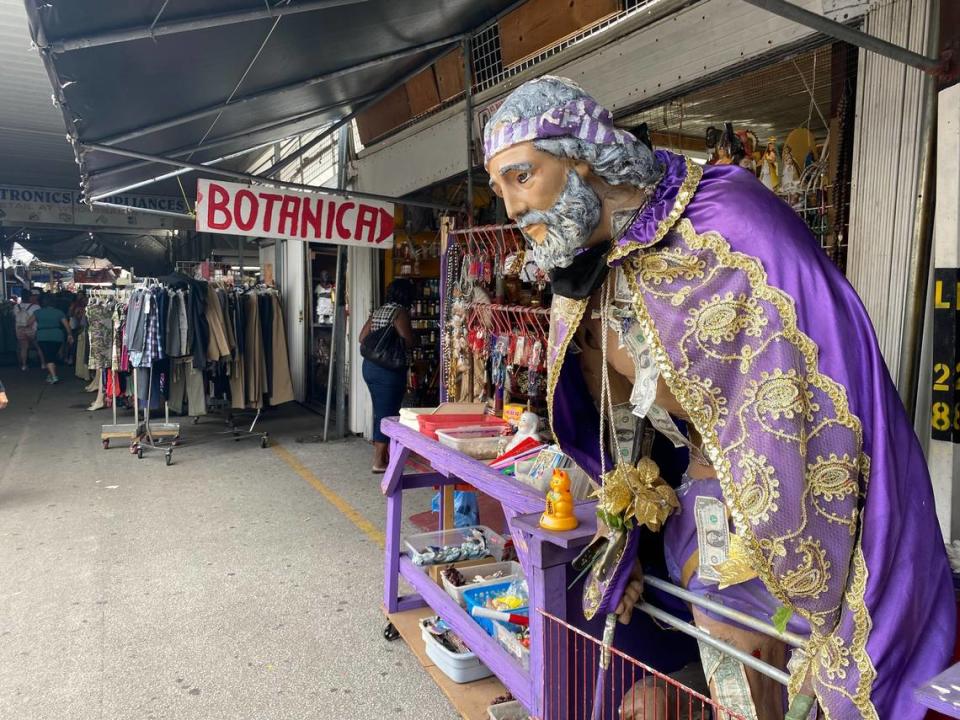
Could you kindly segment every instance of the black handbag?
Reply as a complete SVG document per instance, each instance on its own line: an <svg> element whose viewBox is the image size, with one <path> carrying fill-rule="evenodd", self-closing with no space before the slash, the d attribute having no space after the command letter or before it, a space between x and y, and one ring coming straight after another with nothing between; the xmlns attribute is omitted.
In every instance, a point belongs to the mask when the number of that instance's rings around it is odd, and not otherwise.
<svg viewBox="0 0 960 720"><path fill-rule="evenodd" d="M361 356L379 366L391 370L397 370L405 368L408 364L405 340L398 333L393 323L395 315L386 326L368 334L360 345Z"/></svg>

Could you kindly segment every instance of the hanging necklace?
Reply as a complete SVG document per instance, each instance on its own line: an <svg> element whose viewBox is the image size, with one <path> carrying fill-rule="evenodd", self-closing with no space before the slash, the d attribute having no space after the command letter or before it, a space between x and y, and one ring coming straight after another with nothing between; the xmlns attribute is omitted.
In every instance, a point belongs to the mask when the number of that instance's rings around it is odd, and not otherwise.
<svg viewBox="0 0 960 720"><path fill-rule="evenodd" d="M642 457L636 466L623 461L616 430L609 376L608 348L609 322L611 317L616 274L616 269L607 279L601 289L600 319L601 323L601 384L599 441L600 447L601 485L596 494L599 500L597 508L598 516L613 530L631 529L637 524L644 525L653 531L659 531L666 520L679 505L674 490L661 479L658 465L650 457ZM606 468L606 432L609 425L614 462L609 472Z"/></svg>

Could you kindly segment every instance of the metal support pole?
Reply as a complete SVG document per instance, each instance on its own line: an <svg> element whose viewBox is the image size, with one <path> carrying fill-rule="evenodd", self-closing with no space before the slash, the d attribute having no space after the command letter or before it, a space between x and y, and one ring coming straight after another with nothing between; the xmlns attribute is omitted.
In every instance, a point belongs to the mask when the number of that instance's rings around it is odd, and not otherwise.
<svg viewBox="0 0 960 720"><path fill-rule="evenodd" d="M177 126L255 101L274 98L279 95L292 91L300 90L360 71L398 60L430 50L450 45L461 40L463 34L457 34L443 39L409 48L382 56L359 64L315 76L302 81L261 91L250 95L234 98L230 103L220 103L151 125L97 140L100 144L111 145Z"/></svg>
<svg viewBox="0 0 960 720"><path fill-rule="evenodd" d="M244 246L245 240L243 236L237 236L238 250L239 274L239 280L241 285L243 284L244 270Z"/></svg>
<svg viewBox="0 0 960 720"><path fill-rule="evenodd" d="M275 180L247 173L206 166L201 164L188 162L95 143L81 143L81 147L88 150L99 151L135 159L140 159L167 165L195 170L205 173L240 180L245 182L256 183L312 192L320 191L332 193L346 197L364 198L396 203L411 206L417 206L448 211L454 211L458 209L443 204L397 198L378 194L354 191L345 191L334 188Z"/></svg>
<svg viewBox="0 0 960 720"><path fill-rule="evenodd" d="M186 174L194 170L186 168L181 169L167 173L129 185L91 196L90 200L95 201L121 194L149 185ZM270 141L224 156L200 163L205 166L210 166L245 155L260 149L273 145L275 141ZM124 169L131 169L135 166L147 166L153 163L145 162L138 162L125 165Z"/></svg>
<svg viewBox="0 0 960 720"><path fill-rule="evenodd" d="M910 255L910 274L907 281L900 347L899 368L897 382L898 390L910 419L916 416L924 321L926 309L928 283L933 243L936 171L935 162L938 106L937 84L934 77L927 75L923 77L923 106L921 112L920 136L922 140L918 170L918 189ZM940 33L938 13L935 9L931 14L931 26L928 39L928 48L938 46Z"/></svg>
<svg viewBox="0 0 960 720"><path fill-rule="evenodd" d="M467 200L467 219L468 227L473 227L474 199L473 172L474 158L473 117L473 83L472 60L472 36L466 35L462 42L464 61L464 81L467 152L467 184L466 188Z"/></svg>
<svg viewBox="0 0 960 720"><path fill-rule="evenodd" d="M785 686L789 686L789 674L723 641L716 638L705 629L679 619L663 610L642 601L636 607L657 620L695 638L699 641L711 646L723 653L732 657L749 667Z"/></svg>
<svg viewBox="0 0 960 720"><path fill-rule="evenodd" d="M307 0L296 4L252 10L232 12L170 21L148 25L109 31L86 36L49 41L47 45L42 47L56 54L113 44L160 37L247 22L256 21L362 3L368 0Z"/></svg>
<svg viewBox="0 0 960 720"><path fill-rule="evenodd" d="M333 325L331 329L331 343L327 390L325 402L323 441L327 442L331 411L334 393L342 389L333 387L342 385L342 371L340 359L343 353L346 335L345 330L345 313L343 312L344 284L346 257L346 248L338 247L335 274L335 288ZM342 127L338 140L337 165L338 186L345 189L348 179L347 165L348 155L349 129ZM342 437L343 418L338 410L337 425L341 430L337 437Z"/></svg>
<svg viewBox="0 0 960 720"><path fill-rule="evenodd" d="M810 28L831 37L895 60L928 73L938 73L944 66L939 59L928 57L906 49L797 6L786 0L744 0L745 2L779 16Z"/></svg>
<svg viewBox="0 0 960 720"><path fill-rule="evenodd" d="M652 576L644 576L644 584L700 607L759 632L780 640L796 647L804 647L808 640L790 631L781 632L771 625L714 600L707 596L698 595L673 584Z"/></svg>

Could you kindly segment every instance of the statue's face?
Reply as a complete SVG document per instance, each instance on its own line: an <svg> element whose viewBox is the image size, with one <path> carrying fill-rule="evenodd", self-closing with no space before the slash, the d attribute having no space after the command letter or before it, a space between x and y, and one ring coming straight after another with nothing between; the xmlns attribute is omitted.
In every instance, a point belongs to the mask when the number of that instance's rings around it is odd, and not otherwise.
<svg viewBox="0 0 960 720"><path fill-rule="evenodd" d="M559 158L537 149L531 141L510 147L494 156L487 164L492 190L504 200L508 216L518 224L529 243L534 261L545 271L570 265L578 249L586 244L600 222L601 204L599 197L586 181L590 171L586 164Z"/></svg>

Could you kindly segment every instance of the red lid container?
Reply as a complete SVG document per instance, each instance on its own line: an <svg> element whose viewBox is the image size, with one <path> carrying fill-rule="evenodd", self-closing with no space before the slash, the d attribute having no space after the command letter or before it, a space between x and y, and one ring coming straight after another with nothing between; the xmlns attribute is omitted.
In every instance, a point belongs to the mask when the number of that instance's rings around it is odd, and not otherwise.
<svg viewBox="0 0 960 720"><path fill-rule="evenodd" d="M469 414L452 414L419 415L418 420L420 432L435 440L437 439L436 431L439 429L443 430L452 428L486 426L507 428L508 424L499 417L477 413Z"/></svg>

